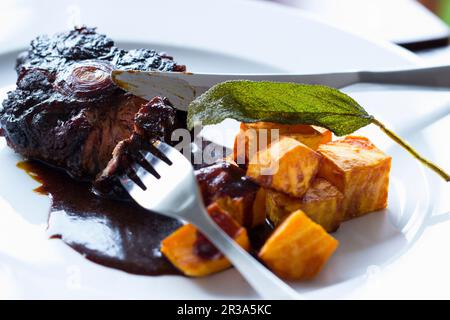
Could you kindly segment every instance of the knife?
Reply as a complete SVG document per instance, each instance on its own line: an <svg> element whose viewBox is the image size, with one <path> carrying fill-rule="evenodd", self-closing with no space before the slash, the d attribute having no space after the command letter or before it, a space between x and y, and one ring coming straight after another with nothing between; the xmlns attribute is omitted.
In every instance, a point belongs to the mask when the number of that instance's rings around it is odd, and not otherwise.
<svg viewBox="0 0 450 320"><path fill-rule="evenodd" d="M128 70L130 71L113 70L111 76L114 83L122 89L142 98L149 100L156 96L167 97L176 108L187 111L190 102L216 84L231 80L241 80L287 82L310 84L321 84L339 89L349 85L363 82L367 83L394 84L424 86L450 88L450 65L438 66L386 71L353 71L334 73L308 74L222 74L163 72Z"/></svg>

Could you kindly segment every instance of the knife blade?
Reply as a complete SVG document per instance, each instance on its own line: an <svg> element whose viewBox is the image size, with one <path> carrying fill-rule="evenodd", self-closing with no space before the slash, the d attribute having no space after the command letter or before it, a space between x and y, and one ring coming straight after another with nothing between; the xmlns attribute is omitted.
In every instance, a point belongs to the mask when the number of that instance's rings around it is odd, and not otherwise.
<svg viewBox="0 0 450 320"><path fill-rule="evenodd" d="M187 110L190 102L216 84L231 80L241 80L287 82L307 84L321 84L339 89L349 85L362 82L384 84L396 84L433 87L450 88L450 65L442 65L444 66L418 67L410 69L405 69L385 71L352 71L336 73L308 74L303 75L295 74L220 74L190 73L162 72L128 71L114 70L111 76L114 83L121 88L147 100L157 96L167 97L177 109Z"/></svg>
<svg viewBox="0 0 450 320"><path fill-rule="evenodd" d="M183 110L187 110L189 103L216 84L226 81L233 80L268 81L290 82L312 84L321 84L339 88L358 82L358 73L352 73L321 74L303 75L275 74L219 74L189 73L161 72L150 72L131 70L127 71L117 70L112 71L112 79L115 84L124 90L148 100L156 96L167 97L176 108Z"/></svg>

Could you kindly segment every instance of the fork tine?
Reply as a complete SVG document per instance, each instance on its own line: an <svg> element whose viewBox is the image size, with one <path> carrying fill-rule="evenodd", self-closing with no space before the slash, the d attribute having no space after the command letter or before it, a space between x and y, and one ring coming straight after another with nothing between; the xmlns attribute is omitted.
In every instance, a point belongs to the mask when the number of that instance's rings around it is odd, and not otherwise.
<svg viewBox="0 0 450 320"><path fill-rule="evenodd" d="M147 151L140 151L142 158L141 165L137 161L134 165L137 175L141 180L143 184L150 188L157 186L163 175L167 175L167 171L168 172L172 170L170 165L163 161L152 153ZM144 164L142 167L142 162ZM147 170L150 169L150 172Z"/></svg>
<svg viewBox="0 0 450 320"><path fill-rule="evenodd" d="M136 173L136 172L133 168L129 167L130 168L127 168L125 172L126 176L136 184L143 190L145 191L147 188L145 185Z"/></svg>
<svg viewBox="0 0 450 320"><path fill-rule="evenodd" d="M145 151L142 151L142 154L145 160L146 161L152 166L154 167L156 171L158 171L157 168L167 168L171 166L173 164L169 164L165 161L159 157L159 154L153 152L147 151L143 150ZM158 151L159 153L161 152L159 151ZM163 155L164 157L166 156L164 155Z"/></svg>
<svg viewBox="0 0 450 320"><path fill-rule="evenodd" d="M164 154L167 159L172 163L174 163L182 161L189 161L184 157L182 153L177 150L169 145L161 141L155 141L154 146L159 152Z"/></svg>
<svg viewBox="0 0 450 320"><path fill-rule="evenodd" d="M157 140L152 143L147 141L146 140L143 144L143 149L144 151L148 151L154 154L160 159L167 163L168 165L172 165L172 160L171 162L164 153L159 150L155 145L161 142Z"/></svg>
<svg viewBox="0 0 450 320"><path fill-rule="evenodd" d="M165 172L170 169L170 165L165 162L170 160L159 150L155 146L151 145L158 155L161 154L167 161L164 161L151 152L144 150L139 151L133 154L132 157L134 164L126 168L124 176L120 180L122 184L129 192L133 189L131 181L144 191L148 189L148 185L153 185L162 177L158 170ZM150 145L146 145L143 147L147 147Z"/></svg>
<svg viewBox="0 0 450 320"><path fill-rule="evenodd" d="M162 178L161 177L160 175L149 162L142 153L143 152L138 152L133 156L134 160L148 172L154 176L158 179Z"/></svg>

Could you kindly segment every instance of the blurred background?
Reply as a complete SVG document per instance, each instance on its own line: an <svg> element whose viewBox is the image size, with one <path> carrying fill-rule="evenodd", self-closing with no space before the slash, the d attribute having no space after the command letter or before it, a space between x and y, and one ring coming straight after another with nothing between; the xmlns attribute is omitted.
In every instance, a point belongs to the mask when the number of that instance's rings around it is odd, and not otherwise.
<svg viewBox="0 0 450 320"><path fill-rule="evenodd" d="M266 0L302 10L343 29L370 38L390 41L418 54L432 64L447 64L450 60L450 48L449 44L450 32L450 0Z"/></svg>
<svg viewBox="0 0 450 320"><path fill-rule="evenodd" d="M450 1L448 0L421 0L420 2L430 10L440 17L449 25L450 25Z"/></svg>
<svg viewBox="0 0 450 320"><path fill-rule="evenodd" d="M267 0L304 10L342 28L370 37L392 41L414 51L444 46L448 45L450 18L450 0Z"/></svg>

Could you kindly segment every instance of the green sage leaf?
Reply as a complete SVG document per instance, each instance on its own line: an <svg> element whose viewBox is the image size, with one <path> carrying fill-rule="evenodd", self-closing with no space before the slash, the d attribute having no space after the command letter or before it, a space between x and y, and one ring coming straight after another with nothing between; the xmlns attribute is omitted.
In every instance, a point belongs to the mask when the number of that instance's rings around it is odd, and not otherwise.
<svg viewBox="0 0 450 320"><path fill-rule="evenodd" d="M325 86L275 82L255 82L241 80L243 81L230 81L218 84L193 101L189 106L188 113L188 126L191 130L197 124L206 125L217 124L228 118L234 119L243 122L253 122L264 121L288 124L307 124L320 126L330 130L339 136L349 134L371 123L373 119L357 102L347 95L336 89Z"/></svg>

